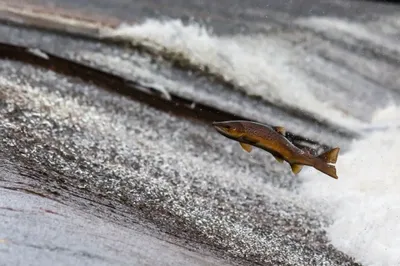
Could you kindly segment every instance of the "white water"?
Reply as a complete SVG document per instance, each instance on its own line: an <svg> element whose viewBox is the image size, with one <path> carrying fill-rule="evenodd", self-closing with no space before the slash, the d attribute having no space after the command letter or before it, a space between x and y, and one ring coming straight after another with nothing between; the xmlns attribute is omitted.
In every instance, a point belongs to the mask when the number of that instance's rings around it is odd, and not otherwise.
<svg viewBox="0 0 400 266"><path fill-rule="evenodd" d="M391 106L376 113L371 124L385 125L386 130L379 130L371 133L363 139L354 141L349 152L339 156L337 164L338 180L328 179L310 168L302 172L300 176L306 180L300 192L305 196L312 198L325 209L327 213L333 220L332 225L327 228L328 236L335 247L352 256L365 265L376 266L385 266L400 265L400 175L399 171L400 145L400 131L392 121L400 121L400 108Z"/></svg>
<svg viewBox="0 0 400 266"><path fill-rule="evenodd" d="M304 19L300 19L296 22L301 25L317 31L327 33L332 37L343 39L344 38L350 38L365 42L371 43L378 47L383 47L396 53L400 53L400 48L398 44L398 36L389 36L392 34L398 34L400 28L392 24L397 24L399 19L394 16L393 17L387 16L385 19L387 23L382 23L378 21L379 23L372 22L368 23L358 23L331 17L316 17Z"/></svg>
<svg viewBox="0 0 400 266"><path fill-rule="evenodd" d="M103 36L127 39L144 44L151 48L160 50L165 49L183 54L195 64L209 67L212 72L222 74L225 78L240 86L249 94L258 95L266 99L285 103L313 113L317 116L349 128L364 129L365 137L354 142L347 153L341 153L337 164L338 180L331 179L311 168L304 169L300 175L305 181L299 192L306 198L310 198L323 208L332 220L332 224L326 229L330 240L336 248L354 257L365 265L373 266L400 265L400 175L398 169L400 153L400 130L395 127L400 125L400 107L392 106L375 113L370 124L364 124L350 116L344 115L340 109L336 108L334 102L318 98L318 93L325 84L319 84L303 72L299 55L285 42L273 36L216 36L197 24L184 25L179 19L165 22L148 20L141 25L121 25L117 30L103 32ZM352 34L358 39L366 39L380 46L385 44L380 40L369 39L365 30L359 31L357 27L347 28L340 22L334 32L345 31L347 37ZM325 30L333 25L324 20L324 24L319 27L319 21L315 19L298 21L305 26ZM393 45L387 46L395 50ZM384 41L390 42L386 37Z"/></svg>
<svg viewBox="0 0 400 266"><path fill-rule="evenodd" d="M275 36L256 35L252 36L218 36L213 34L204 27L197 24L184 25L181 20L172 20L165 22L149 19L142 24L134 25L121 25L115 30L105 30L101 33L103 37L124 39L147 46L159 51L165 49L171 52L182 54L194 64L208 67L212 73L220 74L226 79L241 87L248 95L256 95L268 100L283 103L310 112L315 116L324 119L352 130L363 126L362 122L348 114L352 110L340 110L334 106L346 99L337 99L336 104L325 95L321 96L326 98L320 99L316 96L327 90L326 85L317 82L304 72L303 63L308 59L286 41ZM342 97L337 93L335 97Z"/></svg>

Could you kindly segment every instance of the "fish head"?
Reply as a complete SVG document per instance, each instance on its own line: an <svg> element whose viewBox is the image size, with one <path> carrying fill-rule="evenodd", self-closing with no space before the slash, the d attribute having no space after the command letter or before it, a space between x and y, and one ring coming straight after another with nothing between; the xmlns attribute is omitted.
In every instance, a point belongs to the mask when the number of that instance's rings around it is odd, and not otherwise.
<svg viewBox="0 0 400 266"><path fill-rule="evenodd" d="M215 127L218 132L227 137L235 139L239 139L240 138L246 134L246 131L244 126L241 122L237 121L226 121L222 122L213 122L213 126Z"/></svg>

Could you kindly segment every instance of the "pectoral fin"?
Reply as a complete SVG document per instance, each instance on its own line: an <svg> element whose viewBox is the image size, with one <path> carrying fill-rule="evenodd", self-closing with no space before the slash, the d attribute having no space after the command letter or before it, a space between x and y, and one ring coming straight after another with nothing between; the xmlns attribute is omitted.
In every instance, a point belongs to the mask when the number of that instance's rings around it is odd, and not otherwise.
<svg viewBox="0 0 400 266"><path fill-rule="evenodd" d="M293 173L296 174L297 174L302 170L303 166L299 164L291 164L291 168Z"/></svg>
<svg viewBox="0 0 400 266"><path fill-rule="evenodd" d="M241 147L246 151L249 152L251 152L252 148L252 146L251 145L240 142Z"/></svg>
<svg viewBox="0 0 400 266"><path fill-rule="evenodd" d="M283 161L283 158L275 155L273 155L276 160L281 163L283 163L284 159Z"/></svg>
<svg viewBox="0 0 400 266"><path fill-rule="evenodd" d="M284 127L279 126L275 126L277 127L274 127L274 130L284 136L286 135L286 131Z"/></svg>

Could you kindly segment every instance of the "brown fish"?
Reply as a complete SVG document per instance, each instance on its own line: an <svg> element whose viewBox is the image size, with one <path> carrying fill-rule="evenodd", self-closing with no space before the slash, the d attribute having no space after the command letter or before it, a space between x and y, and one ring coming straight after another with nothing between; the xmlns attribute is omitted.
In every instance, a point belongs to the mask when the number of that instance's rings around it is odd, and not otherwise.
<svg viewBox="0 0 400 266"><path fill-rule="evenodd" d="M223 122L214 122L213 125L219 133L228 138L238 141L243 149L250 153L253 146L260 148L272 154L278 162L287 161L291 166L292 171L295 175L299 173L304 165L311 166L324 173L336 179L338 178L335 166L330 164L336 163L340 148L334 148L318 156L314 156L300 149L290 142L285 136L285 129L282 127L272 127L258 123L249 121L227 121Z"/></svg>

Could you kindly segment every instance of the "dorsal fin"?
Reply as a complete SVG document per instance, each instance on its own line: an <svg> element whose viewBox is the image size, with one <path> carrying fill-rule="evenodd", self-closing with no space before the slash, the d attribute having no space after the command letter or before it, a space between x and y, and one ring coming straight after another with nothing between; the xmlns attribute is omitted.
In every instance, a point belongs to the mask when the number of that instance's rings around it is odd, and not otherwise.
<svg viewBox="0 0 400 266"><path fill-rule="evenodd" d="M293 173L296 174L297 174L302 170L303 166L299 164L291 164L291 168Z"/></svg>
<svg viewBox="0 0 400 266"><path fill-rule="evenodd" d="M273 127L275 131L279 133L284 136L286 135L286 131L284 127L280 126L276 126L274 127Z"/></svg>
<svg viewBox="0 0 400 266"><path fill-rule="evenodd" d="M246 151L249 152L251 152L252 148L252 146L248 144L240 142L241 147Z"/></svg>
<svg viewBox="0 0 400 266"><path fill-rule="evenodd" d="M340 150L341 149L337 147L337 148L332 149L318 156L320 159L327 163L336 163L337 159Z"/></svg>

